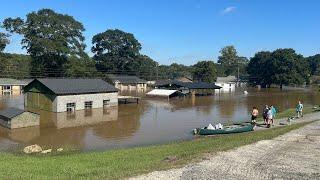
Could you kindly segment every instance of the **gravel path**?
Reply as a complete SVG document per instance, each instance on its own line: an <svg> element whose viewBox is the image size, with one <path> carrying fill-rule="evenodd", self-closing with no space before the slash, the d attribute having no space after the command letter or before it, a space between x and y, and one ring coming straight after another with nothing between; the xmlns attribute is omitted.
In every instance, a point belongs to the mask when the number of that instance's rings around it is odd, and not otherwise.
<svg viewBox="0 0 320 180"><path fill-rule="evenodd" d="M209 155L208 159L199 163L190 164L182 168L163 171L157 171L144 175L132 178L133 179L217 179L320 179L320 120L313 123L299 129L295 130L271 140L265 140L249 145L225 152L221 152L214 155ZM314 114L305 115L305 117L295 121L308 121L320 118L320 113L312 113Z"/></svg>

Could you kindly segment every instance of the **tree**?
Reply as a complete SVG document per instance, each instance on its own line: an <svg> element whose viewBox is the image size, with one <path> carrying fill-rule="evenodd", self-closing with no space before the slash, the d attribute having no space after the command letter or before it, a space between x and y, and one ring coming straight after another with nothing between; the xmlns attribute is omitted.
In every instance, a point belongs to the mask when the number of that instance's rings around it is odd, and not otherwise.
<svg viewBox="0 0 320 180"><path fill-rule="evenodd" d="M75 56L73 56L69 58L66 64L64 64L65 73L64 76L69 77L81 77L86 78L91 77L98 77L99 75L95 67L95 62L89 57L84 57L80 58Z"/></svg>
<svg viewBox="0 0 320 180"><path fill-rule="evenodd" d="M173 63L172 64L168 66L169 65L160 65L158 69L158 74L160 79L175 79L181 77L191 77L192 75L192 66L186 66L181 64Z"/></svg>
<svg viewBox="0 0 320 180"><path fill-rule="evenodd" d="M302 55L297 54L293 49L278 49L272 52L260 52L256 53L254 57L252 57L248 66L249 79L252 84L259 84L268 87L272 84L277 84L282 88L283 85L297 85L302 84L309 81L309 69L307 63Z"/></svg>
<svg viewBox="0 0 320 180"><path fill-rule="evenodd" d="M135 38L133 34L124 32L120 30L116 29L114 30L108 30L102 33L95 35L92 40L93 45L92 52L95 53L94 58L97 63L97 67L101 70L126 70L127 64L136 59L140 55L139 51L141 50L141 44Z"/></svg>
<svg viewBox="0 0 320 180"><path fill-rule="evenodd" d="M197 81L204 82L212 83L215 82L216 78L217 72L215 65L212 61L200 61L194 65L193 68L193 79Z"/></svg>
<svg viewBox="0 0 320 180"><path fill-rule="evenodd" d="M316 55L308 57L306 59L309 64L311 72L311 75L318 75L319 77L320 73L320 54L316 54Z"/></svg>
<svg viewBox="0 0 320 180"><path fill-rule="evenodd" d="M263 87L267 86L271 84L270 77L270 71L268 71L268 64L271 60L271 57L272 53L268 51L263 51L255 54L254 57L252 57L248 65L247 69L249 76L249 82L254 85L262 85Z"/></svg>
<svg viewBox="0 0 320 180"><path fill-rule="evenodd" d="M220 50L221 55L218 58L218 63L221 64L224 69L225 73L224 74L228 76L229 75L235 75L237 71L239 56L238 58L237 52L234 46L226 46Z"/></svg>
<svg viewBox="0 0 320 180"><path fill-rule="evenodd" d="M9 45L9 39L8 38L9 36L7 34L0 32L0 52L2 52L5 48L8 43Z"/></svg>
<svg viewBox="0 0 320 180"><path fill-rule="evenodd" d="M4 53L0 53L0 76L2 77L21 78L29 78L30 76L30 64L31 60L30 56L26 55L14 54Z"/></svg>
<svg viewBox="0 0 320 180"><path fill-rule="evenodd" d="M278 49L272 53L272 61L271 59L272 64L271 65L272 69L269 70L271 74L271 81L276 84L280 85L282 89L282 85L299 84L303 84L304 82L308 82L309 74L309 70L306 62L302 55L298 54L292 49Z"/></svg>
<svg viewBox="0 0 320 180"><path fill-rule="evenodd" d="M151 79L155 79L157 73L157 69L158 63L153 60L149 57L145 55L140 54L141 46L139 42L134 36L133 34L122 31L118 29L113 30L111 29L104 32L98 34L94 36L92 40L93 46L91 50L94 54L94 58L98 71L102 72L113 73L118 73L132 75L136 75L147 80Z"/></svg>
<svg viewBox="0 0 320 180"><path fill-rule="evenodd" d="M63 74L63 65L67 62L67 58L71 56L84 56L85 52L84 51L85 46L83 33L84 29L83 25L71 16L57 13L50 9L41 9L40 11L28 13L26 21L21 18L8 18L4 20L3 25L8 32L21 34L24 37L21 42L23 46L32 57L32 75L59 76Z"/></svg>

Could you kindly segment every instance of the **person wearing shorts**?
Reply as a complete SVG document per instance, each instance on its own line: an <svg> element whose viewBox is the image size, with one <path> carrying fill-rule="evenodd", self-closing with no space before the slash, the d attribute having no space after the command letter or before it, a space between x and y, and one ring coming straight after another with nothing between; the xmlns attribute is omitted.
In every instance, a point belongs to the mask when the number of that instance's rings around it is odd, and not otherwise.
<svg viewBox="0 0 320 180"><path fill-rule="evenodd" d="M256 125L256 121L258 114L259 113L257 108L255 107L253 107L251 114L251 123L255 126Z"/></svg>

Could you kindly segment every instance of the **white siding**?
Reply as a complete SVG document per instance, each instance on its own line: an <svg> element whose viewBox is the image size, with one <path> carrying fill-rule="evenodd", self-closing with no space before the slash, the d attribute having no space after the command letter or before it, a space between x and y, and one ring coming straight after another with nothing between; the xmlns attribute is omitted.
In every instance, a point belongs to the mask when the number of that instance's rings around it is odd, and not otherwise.
<svg viewBox="0 0 320 180"><path fill-rule="evenodd" d="M110 106L117 106L118 104L118 93L116 92L112 93L107 93L87 94L73 95L57 96L55 99L53 103L53 111L56 112L64 112L68 109L66 109L66 104L69 103L75 103L76 105L76 110L80 110L84 109L84 105L86 101L92 101L92 108L102 108L103 106L103 100L106 100L110 99Z"/></svg>

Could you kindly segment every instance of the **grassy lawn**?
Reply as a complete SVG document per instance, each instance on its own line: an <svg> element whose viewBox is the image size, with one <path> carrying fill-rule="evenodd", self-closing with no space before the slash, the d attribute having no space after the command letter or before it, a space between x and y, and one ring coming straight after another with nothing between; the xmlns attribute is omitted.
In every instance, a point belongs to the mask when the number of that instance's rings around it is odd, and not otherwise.
<svg viewBox="0 0 320 180"><path fill-rule="evenodd" d="M0 153L0 179L79 179L77 178L85 179L89 178L98 179L115 179L127 177L158 170L168 169L174 167L178 167L192 161L196 161L201 160L205 153L214 153L253 143L261 140L270 139L306 125L308 123L301 123L288 126L274 128L262 131L257 131L246 133L209 137L203 137L187 141L176 142L164 145L160 145L108 151L102 152L74 153L43 155L28 155L5 153ZM174 157L172 161L165 160L169 156Z"/></svg>

